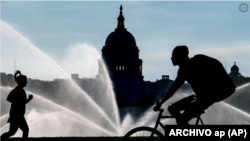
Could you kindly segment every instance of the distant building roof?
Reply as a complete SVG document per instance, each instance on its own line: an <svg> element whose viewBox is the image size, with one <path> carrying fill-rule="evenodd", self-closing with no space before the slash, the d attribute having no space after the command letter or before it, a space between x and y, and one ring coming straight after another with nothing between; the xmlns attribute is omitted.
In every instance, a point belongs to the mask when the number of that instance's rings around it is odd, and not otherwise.
<svg viewBox="0 0 250 141"><path fill-rule="evenodd" d="M234 62L234 64L231 68L231 73L230 71L229 76L231 76L232 78L241 79L239 78L244 78L244 76L242 76L239 72L239 68L236 64L236 62Z"/></svg>

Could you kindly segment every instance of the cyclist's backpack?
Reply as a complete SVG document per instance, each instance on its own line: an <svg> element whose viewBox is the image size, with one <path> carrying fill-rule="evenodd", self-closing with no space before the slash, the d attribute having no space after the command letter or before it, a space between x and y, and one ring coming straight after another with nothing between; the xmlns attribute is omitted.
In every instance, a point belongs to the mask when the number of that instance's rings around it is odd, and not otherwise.
<svg viewBox="0 0 250 141"><path fill-rule="evenodd" d="M223 100L227 98L232 95L235 91L236 87L233 81L224 68L221 62L220 62L216 59L203 55L195 55L192 59L192 61L195 65L206 73L207 74L202 73L201 76L204 76L204 78L208 83L209 86L205 87L209 90L205 90L209 92L211 93L209 94L215 102L218 102ZM210 88L212 89L210 92Z"/></svg>

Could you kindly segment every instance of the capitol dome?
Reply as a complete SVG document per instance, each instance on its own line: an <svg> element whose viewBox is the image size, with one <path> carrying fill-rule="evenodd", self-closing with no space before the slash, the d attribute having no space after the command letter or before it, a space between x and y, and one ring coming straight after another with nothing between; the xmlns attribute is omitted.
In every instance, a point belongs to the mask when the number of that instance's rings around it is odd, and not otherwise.
<svg viewBox="0 0 250 141"><path fill-rule="evenodd" d="M136 42L134 36L129 32L128 32L124 26L124 19L125 19L122 14L122 5L120 8L120 14L118 18L116 19L118 19L118 23L117 27L114 32L110 33L107 38L105 44L107 46L112 45L110 46L115 45L121 45L136 46Z"/></svg>
<svg viewBox="0 0 250 141"><path fill-rule="evenodd" d="M114 32L110 33L106 40L105 45L131 45L136 46L136 42L135 39L132 34L125 29L126 30L115 30Z"/></svg>

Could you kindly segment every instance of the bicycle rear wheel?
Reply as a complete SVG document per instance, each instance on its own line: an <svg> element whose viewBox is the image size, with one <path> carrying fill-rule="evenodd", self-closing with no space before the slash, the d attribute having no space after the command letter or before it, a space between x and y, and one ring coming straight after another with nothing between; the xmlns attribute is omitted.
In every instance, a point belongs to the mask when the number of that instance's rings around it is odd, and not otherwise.
<svg viewBox="0 0 250 141"><path fill-rule="evenodd" d="M164 135L160 132L157 130L152 129L154 128L146 127L139 127L135 128L129 131L122 139L122 141L164 141ZM150 137L153 132L154 134L152 138L150 138Z"/></svg>

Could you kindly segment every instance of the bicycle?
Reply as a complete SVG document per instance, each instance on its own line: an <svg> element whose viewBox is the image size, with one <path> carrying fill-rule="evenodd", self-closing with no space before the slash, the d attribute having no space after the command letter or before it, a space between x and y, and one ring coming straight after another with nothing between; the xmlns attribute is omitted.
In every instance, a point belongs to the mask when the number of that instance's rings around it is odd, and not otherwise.
<svg viewBox="0 0 250 141"><path fill-rule="evenodd" d="M161 132L157 130L158 125L160 125L164 130L165 131L164 125L161 123L160 119L167 118L176 118L172 116L162 116L163 111L165 110L161 109L157 110L160 112L155 125L154 128L150 127L143 126L141 127L137 127L133 129L126 133L124 137L123 137L121 141L132 141L133 139L137 141L139 140L144 141L164 141L164 136ZM195 118L197 118L195 126L196 125L198 125L200 121L203 126L204 124L200 116L205 113L204 110L203 112L194 117ZM147 133L149 134L146 134Z"/></svg>

